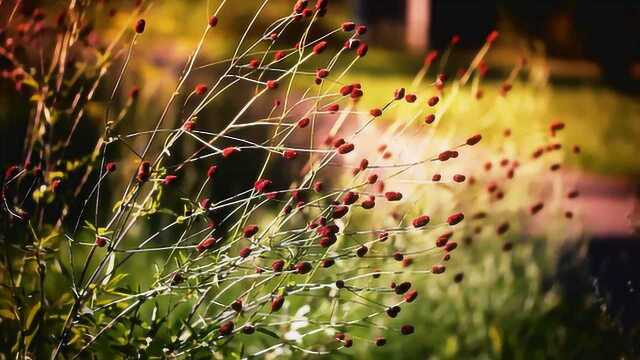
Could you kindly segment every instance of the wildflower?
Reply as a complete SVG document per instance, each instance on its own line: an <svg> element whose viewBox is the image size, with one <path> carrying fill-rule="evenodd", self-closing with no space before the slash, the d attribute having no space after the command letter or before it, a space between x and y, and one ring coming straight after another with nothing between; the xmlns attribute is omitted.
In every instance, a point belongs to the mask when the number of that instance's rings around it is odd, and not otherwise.
<svg viewBox="0 0 640 360"><path fill-rule="evenodd" d="M346 143L341 145L337 148L337 152L340 154L346 154L354 150L355 147L354 144L350 143Z"/></svg>
<svg viewBox="0 0 640 360"><path fill-rule="evenodd" d="M231 334L233 332L234 328L234 322L232 321L228 321L224 323L219 327L219 332L220 336L227 336Z"/></svg>
<svg viewBox="0 0 640 360"><path fill-rule="evenodd" d="M138 19L135 26L135 31L137 34L141 34L144 32L146 24L146 21L143 19Z"/></svg>
<svg viewBox="0 0 640 360"><path fill-rule="evenodd" d="M251 254L252 250L250 247L243 247L239 252L239 256L242 258L246 258Z"/></svg>
<svg viewBox="0 0 640 360"><path fill-rule="evenodd" d="M222 154L224 158L227 158L239 151L240 150L236 147L227 147L223 149Z"/></svg>
<svg viewBox="0 0 640 360"><path fill-rule="evenodd" d="M259 227L258 226L254 224L249 224L251 225L247 225L243 230L243 233L246 238L252 237L254 235L259 231Z"/></svg>
<svg viewBox="0 0 640 360"><path fill-rule="evenodd" d="M350 191L346 193L345 193L342 198L342 201L344 205L350 205L354 203L358 200L359 196L359 195L351 191Z"/></svg>
<svg viewBox="0 0 640 360"><path fill-rule="evenodd" d="M202 84L197 84L194 89L194 93L197 95L202 95L206 93L208 89L206 85Z"/></svg>
<svg viewBox="0 0 640 360"><path fill-rule="evenodd" d="M283 157L288 160L292 160L296 158L298 154L295 150L288 149L283 152Z"/></svg>
<svg viewBox="0 0 640 360"><path fill-rule="evenodd" d="M398 201L402 199L402 195L400 192L396 192L390 191L391 192L386 192L384 195L387 200L390 201Z"/></svg>
<svg viewBox="0 0 640 360"><path fill-rule="evenodd" d="M271 265L272 271L277 272L281 272L283 269L285 264L284 260L280 259L276 260L274 260Z"/></svg>
<svg viewBox="0 0 640 360"><path fill-rule="evenodd" d="M410 334L414 333L414 327L411 325L403 325L400 330L402 335L410 335Z"/></svg>
<svg viewBox="0 0 640 360"><path fill-rule="evenodd" d="M346 32L349 32L354 30L356 25L352 22L345 22L341 24L341 29Z"/></svg>
<svg viewBox="0 0 640 360"><path fill-rule="evenodd" d="M424 226L428 224L430 220L430 217L426 215L422 215L418 217L414 219L413 218L412 224L415 228L419 228Z"/></svg>
<svg viewBox="0 0 640 360"><path fill-rule="evenodd" d="M466 144L470 146L472 146L478 143L482 138L483 137L479 134L477 134L467 139Z"/></svg>
<svg viewBox="0 0 640 360"><path fill-rule="evenodd" d="M459 213L455 213L449 216L447 220L448 224L452 226L457 224L461 222L464 218L464 214L461 212L457 212Z"/></svg>
<svg viewBox="0 0 640 360"><path fill-rule="evenodd" d="M214 27L218 24L218 17L214 15L210 17L208 21L208 25L213 28Z"/></svg>

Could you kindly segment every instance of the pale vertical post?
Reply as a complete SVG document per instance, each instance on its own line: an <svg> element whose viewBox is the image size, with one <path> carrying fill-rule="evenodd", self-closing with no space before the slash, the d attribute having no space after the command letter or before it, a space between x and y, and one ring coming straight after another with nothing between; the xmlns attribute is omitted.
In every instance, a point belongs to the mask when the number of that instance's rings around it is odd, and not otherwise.
<svg viewBox="0 0 640 360"><path fill-rule="evenodd" d="M426 51L428 47L428 37L430 25L431 7L431 0L406 0L406 18L405 35L407 47L411 52L418 53Z"/></svg>

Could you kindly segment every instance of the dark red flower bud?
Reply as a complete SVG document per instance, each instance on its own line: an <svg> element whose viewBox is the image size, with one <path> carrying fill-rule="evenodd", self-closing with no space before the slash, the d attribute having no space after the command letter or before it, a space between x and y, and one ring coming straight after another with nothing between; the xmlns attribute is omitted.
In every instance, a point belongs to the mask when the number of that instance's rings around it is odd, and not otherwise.
<svg viewBox="0 0 640 360"><path fill-rule="evenodd" d="M435 120L435 114L430 114L426 116L424 121L425 121L426 124L432 124Z"/></svg>
<svg viewBox="0 0 640 360"><path fill-rule="evenodd" d="M370 110L370 115L374 117L378 117L382 115L382 110L378 108L374 108Z"/></svg>
<svg viewBox="0 0 640 360"><path fill-rule="evenodd" d="M254 185L254 188L257 193L261 193L264 192L271 186L272 182L271 180L265 179L261 179L257 181L256 181Z"/></svg>
<svg viewBox="0 0 640 360"><path fill-rule="evenodd" d="M504 234L505 233L509 230L510 226L508 222L505 222L498 226L497 230L497 234L500 235Z"/></svg>
<svg viewBox="0 0 640 360"><path fill-rule="evenodd" d="M346 154L354 150L355 147L354 144L350 143L346 143L341 145L337 148L337 152L340 154Z"/></svg>
<svg viewBox="0 0 640 360"><path fill-rule="evenodd" d="M413 219L412 224L415 228L419 228L424 226L428 224L430 220L430 217L426 215L422 215Z"/></svg>
<svg viewBox="0 0 640 360"><path fill-rule="evenodd" d="M146 25L146 21L143 19L138 19L135 26L135 31L137 34L141 34L144 32Z"/></svg>
<svg viewBox="0 0 640 360"><path fill-rule="evenodd" d="M230 306L234 311L238 312L238 313L242 311L243 307L243 303L242 300L238 299L236 299Z"/></svg>
<svg viewBox="0 0 640 360"><path fill-rule="evenodd" d="M320 181L316 181L313 185L313 189L315 192L320 193L323 189L323 183Z"/></svg>
<svg viewBox="0 0 640 360"><path fill-rule="evenodd" d="M197 251L201 253L208 249L212 248L217 243L216 239L212 237L208 237L200 242L196 247Z"/></svg>
<svg viewBox="0 0 640 360"><path fill-rule="evenodd" d="M573 190L569 192L567 196L569 199L573 199L578 197L579 195L579 191L577 190Z"/></svg>
<svg viewBox="0 0 640 360"><path fill-rule="evenodd" d="M342 87L341 86L340 93L343 97L344 96L350 95L354 88L353 85L346 85Z"/></svg>
<svg viewBox="0 0 640 360"><path fill-rule="evenodd" d="M244 236L248 238L253 236L254 235L259 231L259 227L258 226L254 224L249 224L251 225L247 225L243 230L243 232Z"/></svg>
<svg viewBox="0 0 640 360"><path fill-rule="evenodd" d="M404 255L403 254L399 252L395 252L393 255L394 260L399 261L403 261L404 257Z"/></svg>
<svg viewBox="0 0 640 360"><path fill-rule="evenodd" d="M459 283L463 281L464 277L464 273L460 272L461 273L456 273L454 276L454 281L455 283Z"/></svg>
<svg viewBox="0 0 640 360"><path fill-rule="evenodd" d="M209 178L213 178L213 177L217 171L218 167L217 165L212 165L208 168L207 173L207 177Z"/></svg>
<svg viewBox="0 0 640 360"><path fill-rule="evenodd" d="M390 307L386 310L387 315L392 318L395 318L401 310L401 309L398 305Z"/></svg>
<svg viewBox="0 0 640 360"><path fill-rule="evenodd" d="M450 41L450 44L453 45L457 45L460 41L460 36L456 34L454 35L453 35Z"/></svg>
<svg viewBox="0 0 640 360"><path fill-rule="evenodd" d="M377 337L376 336L375 341L376 346L381 347L385 345L386 343L386 339L383 337Z"/></svg>
<svg viewBox="0 0 640 360"><path fill-rule="evenodd" d="M280 272L283 270L285 263L285 261L281 259L280 259L273 261L271 265L272 271L276 272Z"/></svg>
<svg viewBox="0 0 640 360"><path fill-rule="evenodd" d="M356 25L352 22L345 22L341 24L341 29L346 32L349 32L354 30Z"/></svg>
<svg viewBox="0 0 640 360"><path fill-rule="evenodd" d="M141 182L145 182L150 178L151 172L151 167L150 169L151 164L147 161L143 161L140 165L137 174L136 178L138 182L143 183Z"/></svg>
<svg viewBox="0 0 640 360"><path fill-rule="evenodd" d="M359 35L364 35L367 31L368 30L366 25L358 25L356 28L356 33Z"/></svg>
<svg viewBox="0 0 640 360"><path fill-rule="evenodd" d="M343 217L348 213L349 209L349 207L348 206L340 205L339 206L335 206L333 209L332 218L337 219L339 219Z"/></svg>
<svg viewBox="0 0 640 360"><path fill-rule="evenodd" d="M492 44L499 36L499 35L498 31L493 30L487 37L486 42L490 44Z"/></svg>
<svg viewBox="0 0 640 360"><path fill-rule="evenodd" d="M297 123L297 126L300 128L304 128L308 126L310 122L310 119L308 118L302 118L304 119L300 119Z"/></svg>
<svg viewBox="0 0 640 360"><path fill-rule="evenodd" d="M437 96L432 96L428 101L428 105L432 107L436 105L439 101L439 97Z"/></svg>
<svg viewBox="0 0 640 360"><path fill-rule="evenodd" d="M436 59L438 55L438 52L434 50L428 53L425 58L424 63L425 66L429 66L433 64L433 63Z"/></svg>
<svg viewBox="0 0 640 360"><path fill-rule="evenodd" d="M197 84L194 88L194 93L197 95L203 95L207 92L208 88L206 85L202 84Z"/></svg>
<svg viewBox="0 0 640 360"><path fill-rule="evenodd" d="M227 147L223 149L222 154L224 158L227 158L239 151L240 150L236 147Z"/></svg>
<svg viewBox="0 0 640 360"><path fill-rule="evenodd" d="M374 184L376 183L378 179L378 175L376 174L372 174L367 178L367 182L370 184Z"/></svg>
<svg viewBox="0 0 640 360"><path fill-rule="evenodd" d="M175 175L166 175L162 181L162 184L166 186L168 186L172 184L177 178L177 176Z"/></svg>
<svg viewBox="0 0 640 360"><path fill-rule="evenodd" d="M296 271L297 274L305 274L309 273L312 269L312 265L308 262L298 262L294 267Z"/></svg>
<svg viewBox="0 0 640 360"><path fill-rule="evenodd" d="M394 98L395 100L399 100L403 98L404 98L405 94L405 89L403 88L399 88L394 91Z"/></svg>
<svg viewBox="0 0 640 360"><path fill-rule="evenodd" d="M322 261L322 267L324 268L328 268L334 265L335 263L336 262L332 259L326 259Z"/></svg>
<svg viewBox="0 0 640 360"><path fill-rule="evenodd" d="M326 108L328 112L332 113L336 113L340 108L339 104L331 104Z"/></svg>
<svg viewBox="0 0 640 360"><path fill-rule="evenodd" d="M446 268L444 265L440 264L434 264L431 270L433 274L440 274L445 272Z"/></svg>
<svg viewBox="0 0 640 360"><path fill-rule="evenodd" d="M409 103L412 103L416 101L417 100L417 96L414 94L408 94L406 95L405 96L405 101Z"/></svg>
<svg viewBox="0 0 640 360"><path fill-rule="evenodd" d="M283 152L283 157L288 160L292 160L296 158L298 154L295 150L288 149Z"/></svg>
<svg viewBox="0 0 640 360"><path fill-rule="evenodd" d="M381 242L383 242L387 240L389 236L388 232L380 232L378 235L378 240Z"/></svg>
<svg viewBox="0 0 640 360"><path fill-rule="evenodd" d="M318 54L322 53L327 47L328 45L327 41L321 41L315 45L314 46L312 49L312 52L317 55Z"/></svg>
<svg viewBox="0 0 640 360"><path fill-rule="evenodd" d="M369 248L363 245L357 249L356 254L359 257L364 257L367 253Z"/></svg>
<svg viewBox="0 0 640 360"><path fill-rule="evenodd" d="M244 247L239 251L239 255L241 258L245 258L247 257L251 254L252 250L250 247Z"/></svg>
<svg viewBox="0 0 640 360"><path fill-rule="evenodd" d="M530 212L533 216L543 209L544 204L541 202L539 202L532 206L531 205Z"/></svg>
<svg viewBox="0 0 640 360"><path fill-rule="evenodd" d="M255 326L251 325L245 325L244 327L243 325L242 331L244 334L249 335L253 334L255 331Z"/></svg>
<svg viewBox="0 0 640 360"><path fill-rule="evenodd" d="M464 218L464 214L461 212L457 212L459 213L455 213L449 216L447 220L448 224L452 226L457 224L461 222Z"/></svg>
<svg viewBox="0 0 640 360"><path fill-rule="evenodd" d="M362 202L361 205L363 209L371 209L375 207L375 200L371 199L367 199Z"/></svg>
<svg viewBox="0 0 640 360"><path fill-rule="evenodd" d="M214 27L216 27L218 23L218 17L214 15L213 15L209 18L208 23L208 25L213 28Z"/></svg>
<svg viewBox="0 0 640 360"><path fill-rule="evenodd" d="M418 292L415 290L411 290L413 291L410 291L403 296L404 300L409 303L413 302L417 297L418 296Z"/></svg>
<svg viewBox="0 0 640 360"><path fill-rule="evenodd" d="M513 246L513 243L511 242L505 242L502 247L502 250L506 252L512 250Z"/></svg>
<svg viewBox="0 0 640 360"><path fill-rule="evenodd" d="M363 57L367 54L368 50L368 46L367 44L363 42L363 43L359 45L356 51L357 56L359 57Z"/></svg>
<svg viewBox="0 0 640 360"><path fill-rule="evenodd" d="M478 143L482 138L483 137L479 134L477 134L467 139L466 144L470 146L472 146Z"/></svg>
<svg viewBox="0 0 640 360"><path fill-rule="evenodd" d="M272 300L271 305L271 312L276 312L281 309L284 303L284 299L285 300L283 295L278 295Z"/></svg>
<svg viewBox="0 0 640 360"><path fill-rule="evenodd" d="M432 177L432 181L435 182L437 182L441 180L441 175L439 174L434 174Z"/></svg>
<svg viewBox="0 0 640 360"><path fill-rule="evenodd" d="M98 247L103 247L107 245L108 241L109 240L105 237L100 236L96 236L95 241L95 245Z"/></svg>
<svg viewBox="0 0 640 360"><path fill-rule="evenodd" d="M227 336L231 334L233 332L234 328L234 323L233 321L229 321L224 323L219 327L219 332L220 336Z"/></svg>
<svg viewBox="0 0 640 360"><path fill-rule="evenodd" d="M411 283L409 282L404 282L399 284L394 287L394 290L396 294L401 295L407 292L411 287Z"/></svg>
<svg viewBox="0 0 640 360"><path fill-rule="evenodd" d="M455 174L453 177L453 180L456 182L460 183L465 181L466 177L463 175L459 174Z"/></svg>
<svg viewBox="0 0 640 360"><path fill-rule="evenodd" d="M391 192L386 192L384 195L387 200L390 201L398 201L402 199L402 194L399 192L395 192L389 191Z"/></svg>
<svg viewBox="0 0 640 360"><path fill-rule="evenodd" d="M409 335L414 333L414 327L411 325L403 325L400 330L402 335Z"/></svg>
<svg viewBox="0 0 640 360"><path fill-rule="evenodd" d="M350 191L349 191L342 196L342 201L344 205L351 205L355 203L358 200L359 196L357 193Z"/></svg>
<svg viewBox="0 0 640 360"><path fill-rule="evenodd" d="M458 245L456 242L450 242L445 245L445 251L450 252L456 249Z"/></svg>

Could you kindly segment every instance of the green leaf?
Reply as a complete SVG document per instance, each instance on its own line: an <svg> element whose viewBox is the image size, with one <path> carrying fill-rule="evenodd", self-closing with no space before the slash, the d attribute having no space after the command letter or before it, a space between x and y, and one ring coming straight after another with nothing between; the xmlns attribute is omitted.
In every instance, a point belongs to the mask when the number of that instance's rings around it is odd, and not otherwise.
<svg viewBox="0 0 640 360"><path fill-rule="evenodd" d="M281 339L281 337L279 335L272 331L265 328L259 327L255 330L264 334L272 337L276 339Z"/></svg>

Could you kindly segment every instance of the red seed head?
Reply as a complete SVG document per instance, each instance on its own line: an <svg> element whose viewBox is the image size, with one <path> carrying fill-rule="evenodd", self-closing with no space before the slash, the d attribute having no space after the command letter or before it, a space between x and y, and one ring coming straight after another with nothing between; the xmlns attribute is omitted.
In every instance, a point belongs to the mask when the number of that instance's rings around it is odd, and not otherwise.
<svg viewBox="0 0 640 360"><path fill-rule="evenodd" d="M115 171L117 167L116 163L114 162L110 162L105 165L105 170L109 173L111 173Z"/></svg>
<svg viewBox="0 0 640 360"><path fill-rule="evenodd" d="M283 157L288 160L291 160L296 158L298 154L295 150L288 149L283 152Z"/></svg>
<svg viewBox="0 0 640 360"><path fill-rule="evenodd" d="M430 221L430 217L426 215L421 215L412 220L412 224L415 228L419 228L427 225Z"/></svg>
<svg viewBox="0 0 640 360"><path fill-rule="evenodd" d="M403 98L404 98L405 94L405 89L403 88L399 88L394 91L394 98L395 100L399 100Z"/></svg>
<svg viewBox="0 0 640 360"><path fill-rule="evenodd" d="M375 341L376 346L381 347L385 345L386 343L386 339L383 337L376 337L374 341Z"/></svg>
<svg viewBox="0 0 640 360"><path fill-rule="evenodd" d="M218 167L217 165L212 165L208 168L207 173L208 178L213 178L213 177L217 171Z"/></svg>
<svg viewBox="0 0 640 360"><path fill-rule="evenodd" d="M251 254L252 250L250 247L245 247L240 250L239 255L240 257L245 258L249 256Z"/></svg>
<svg viewBox="0 0 640 360"><path fill-rule="evenodd" d="M395 293L399 295L405 294L411 287L413 285L409 282L403 282L393 287Z"/></svg>
<svg viewBox="0 0 640 360"><path fill-rule="evenodd" d="M315 7L316 10L321 10L326 9L327 6L329 1L327 0L317 0Z"/></svg>
<svg viewBox="0 0 640 360"><path fill-rule="evenodd" d="M413 326L406 324L408 325L403 325L400 330L401 334L404 335L408 335L413 334L415 330Z"/></svg>
<svg viewBox="0 0 640 360"><path fill-rule="evenodd" d="M362 159L358 167L360 171L363 171L367 169L369 164L368 160L366 159Z"/></svg>
<svg viewBox="0 0 640 360"><path fill-rule="evenodd" d="M344 96L350 95L354 88L353 85L346 85L342 87L341 86L340 93L343 97Z"/></svg>
<svg viewBox="0 0 640 360"><path fill-rule="evenodd" d="M332 104L327 107L327 111L329 111L331 113L336 113L340 108L339 104Z"/></svg>
<svg viewBox="0 0 640 360"><path fill-rule="evenodd" d="M208 23L208 24L210 27L214 27L217 26L218 22L218 17L214 15L213 15L209 18Z"/></svg>
<svg viewBox="0 0 640 360"><path fill-rule="evenodd" d="M356 33L359 35L364 35L367 31L368 29L366 25L358 25L356 28Z"/></svg>
<svg viewBox="0 0 640 360"><path fill-rule="evenodd" d="M494 30L487 36L486 41L488 44L492 44L499 36L499 32L495 30Z"/></svg>
<svg viewBox="0 0 640 360"><path fill-rule="evenodd" d="M579 191L577 190L573 190L571 191L567 194L567 196L570 200L571 199L577 198L579 195Z"/></svg>
<svg viewBox="0 0 640 360"><path fill-rule="evenodd" d="M358 200L359 196L357 193L350 191L349 191L342 196L342 201L344 205L351 205L355 203Z"/></svg>
<svg viewBox="0 0 640 360"><path fill-rule="evenodd" d="M402 195L400 192L396 192L390 191L391 192L386 192L384 195L387 200L390 201L398 201L402 199Z"/></svg>
<svg viewBox="0 0 640 360"><path fill-rule="evenodd" d="M455 174L453 177L453 180L456 182L461 183L465 181L466 177L463 175L459 174Z"/></svg>
<svg viewBox="0 0 640 360"><path fill-rule="evenodd" d="M204 95L207 91L208 89L206 85L202 84L197 84L194 88L194 93L197 95Z"/></svg>
<svg viewBox="0 0 640 360"><path fill-rule="evenodd" d="M368 50L368 46L367 44L363 42L358 47L356 51L357 56L359 57L363 57L367 54Z"/></svg>
<svg viewBox="0 0 640 360"><path fill-rule="evenodd" d="M409 103L413 103L414 102L417 100L417 96L414 94L407 94L405 97L405 101Z"/></svg>
<svg viewBox="0 0 640 360"><path fill-rule="evenodd" d="M363 245L357 249L356 254L359 257L364 257L367 253L369 248Z"/></svg>
<svg viewBox="0 0 640 360"><path fill-rule="evenodd" d="M371 199L367 199L362 202L361 205L363 209L371 209L375 207L375 200Z"/></svg>
<svg viewBox="0 0 640 360"><path fill-rule="evenodd" d="M234 322L232 321L228 321L219 326L219 335L222 336L227 336L231 334L233 332L234 328Z"/></svg>
<svg viewBox="0 0 640 360"><path fill-rule="evenodd" d="M346 154L354 150L355 147L354 144L350 143L346 143L341 145L337 148L337 152L340 154Z"/></svg>
<svg viewBox="0 0 640 360"><path fill-rule="evenodd" d="M432 51L430 51L426 56L424 61L424 65L429 66L433 64L433 63L436 59L438 55L438 52L434 50Z"/></svg>
<svg viewBox="0 0 640 360"><path fill-rule="evenodd" d="M446 268L444 265L440 264L434 264L431 270L433 274L441 274L445 272Z"/></svg>
<svg viewBox="0 0 640 360"><path fill-rule="evenodd" d="M374 108L370 110L370 115L374 117L378 117L382 115L382 110L378 108Z"/></svg>
<svg viewBox="0 0 640 360"><path fill-rule="evenodd" d="M298 0L294 5L293 10L295 13L299 13L298 14L303 12L307 6L308 2L307 0Z"/></svg>
<svg viewBox="0 0 640 360"><path fill-rule="evenodd" d="M334 140L332 145L333 145L334 148L337 148L344 144L345 144L345 142L344 138L339 138Z"/></svg>
<svg viewBox="0 0 640 360"><path fill-rule="evenodd" d="M304 128L308 126L310 122L310 119L308 118L303 118L299 120L298 119L297 126L300 128Z"/></svg>
<svg viewBox="0 0 640 360"><path fill-rule="evenodd" d="M378 175L376 174L372 174L367 178L367 182L370 184L374 184L376 183L378 179Z"/></svg>
<svg viewBox="0 0 640 360"><path fill-rule="evenodd" d="M272 181L267 179L259 179L254 185L254 189L259 193L265 192L270 186L272 183Z"/></svg>
<svg viewBox="0 0 640 360"><path fill-rule="evenodd" d="M227 147L223 149L222 154L224 158L227 158L239 151L240 150L236 147Z"/></svg>
<svg viewBox="0 0 640 360"><path fill-rule="evenodd" d="M212 237L208 237L200 242L196 247L197 251L199 252L203 252L208 249L212 248L216 243L216 239Z"/></svg>
<svg viewBox="0 0 640 360"><path fill-rule="evenodd" d="M403 297L404 300L409 303L413 302L417 297L418 296L418 292L416 290L412 290L412 291L407 292Z"/></svg>
<svg viewBox="0 0 640 360"><path fill-rule="evenodd" d="M244 236L248 238L253 236L254 235L259 231L259 227L258 226L254 224L249 224L251 225L247 225L243 230L243 232Z"/></svg>
<svg viewBox="0 0 640 360"><path fill-rule="evenodd" d="M312 265L308 262L298 262L294 267L296 271L297 274L305 274L310 272L312 268Z"/></svg>
<svg viewBox="0 0 640 360"><path fill-rule="evenodd" d="M147 161L143 161L140 165L137 174L136 178L138 182L146 182L149 178L151 174L151 167L150 169L151 164Z"/></svg>
<svg viewBox="0 0 640 360"><path fill-rule="evenodd" d="M247 66L252 69L256 69L259 65L259 61L256 59L251 59L248 64Z"/></svg>
<svg viewBox="0 0 640 360"><path fill-rule="evenodd" d="M283 269L285 264L284 260L280 259L273 261L271 265L272 271L277 272L281 272Z"/></svg>
<svg viewBox="0 0 640 360"><path fill-rule="evenodd" d="M319 78L326 78L329 74L330 73L329 70L323 68L321 69L316 70L316 77Z"/></svg>
<svg viewBox="0 0 640 360"><path fill-rule="evenodd" d="M467 139L466 144L470 146L472 146L476 144L481 141L482 137L480 134L477 134Z"/></svg>
<svg viewBox="0 0 640 360"><path fill-rule="evenodd" d="M449 216L447 220L448 224L452 226L457 224L461 222L464 218L464 214L461 212L457 212L459 213L455 213Z"/></svg>
<svg viewBox="0 0 640 360"><path fill-rule="evenodd" d="M359 88L354 88L350 95L352 99L358 99L363 96L363 91Z"/></svg>
<svg viewBox="0 0 640 360"><path fill-rule="evenodd" d="M166 175L163 180L162 183L163 185L167 186L172 184L177 178L177 176L175 175Z"/></svg>
<svg viewBox="0 0 640 360"><path fill-rule="evenodd" d="M349 211L349 207L348 206L340 205L339 206L335 206L333 209L332 218L337 219L344 217L348 212Z"/></svg>
<svg viewBox="0 0 640 360"><path fill-rule="evenodd" d="M318 54L322 53L327 47L328 45L327 41L321 41L315 45L314 46L312 49L312 52L317 55Z"/></svg>
<svg viewBox="0 0 640 360"><path fill-rule="evenodd" d="M396 305L397 306L393 306L387 309L386 312L387 313L389 317L393 318L397 317L398 313L402 310L401 309L400 307Z"/></svg>
<svg viewBox="0 0 640 360"><path fill-rule="evenodd" d="M544 205L542 202L538 202L540 203L537 203L532 206L531 205L530 212L533 216L542 210Z"/></svg>
<svg viewBox="0 0 640 360"><path fill-rule="evenodd" d="M457 45L460 41L460 36L456 34L454 34L451 39L450 42L451 45Z"/></svg>
<svg viewBox="0 0 640 360"><path fill-rule="evenodd" d="M432 124L435 120L435 114L430 114L425 117L425 123L428 124Z"/></svg>
<svg viewBox="0 0 640 360"><path fill-rule="evenodd" d="M346 32L349 32L354 30L356 25L352 22L345 22L341 24L341 29Z"/></svg>
<svg viewBox="0 0 640 360"><path fill-rule="evenodd" d="M146 21L143 19L138 19L135 26L135 31L137 34L141 34L144 32L146 25Z"/></svg>
<svg viewBox="0 0 640 360"><path fill-rule="evenodd" d="M271 90L277 89L278 87L278 82L275 80L268 80L266 83L267 88Z"/></svg>
<svg viewBox="0 0 640 360"><path fill-rule="evenodd" d="M137 99L139 97L140 89L138 86L133 86L130 91L129 93L129 97L133 100Z"/></svg>
<svg viewBox="0 0 640 360"><path fill-rule="evenodd" d="M456 249L458 245L456 242L450 242L445 245L445 251L450 252Z"/></svg>
<svg viewBox="0 0 640 360"><path fill-rule="evenodd" d="M278 295L272 300L271 305L271 312L276 312L281 309L284 303L284 299L285 300L283 295Z"/></svg>
<svg viewBox="0 0 640 360"><path fill-rule="evenodd" d="M95 243L96 246L100 247L104 247L108 243L108 239L105 237L100 236L96 236Z"/></svg>
<svg viewBox="0 0 640 360"><path fill-rule="evenodd" d="M510 226L511 225L507 222L500 224L497 229L496 232L498 235L501 235L505 233L509 230Z"/></svg>
<svg viewBox="0 0 640 360"><path fill-rule="evenodd" d="M335 263L336 262L332 259L324 259L321 264L323 268L328 268L334 265Z"/></svg>
<svg viewBox="0 0 640 360"><path fill-rule="evenodd" d="M439 101L439 97L437 96L432 96L428 101L428 105L432 107L436 105Z"/></svg>
<svg viewBox="0 0 640 360"><path fill-rule="evenodd" d="M432 181L437 182L441 180L441 175L439 174L434 174L432 177Z"/></svg>
<svg viewBox="0 0 640 360"><path fill-rule="evenodd" d="M234 311L238 312L238 313L242 311L243 307L243 303L241 299L236 299L230 306Z"/></svg>

